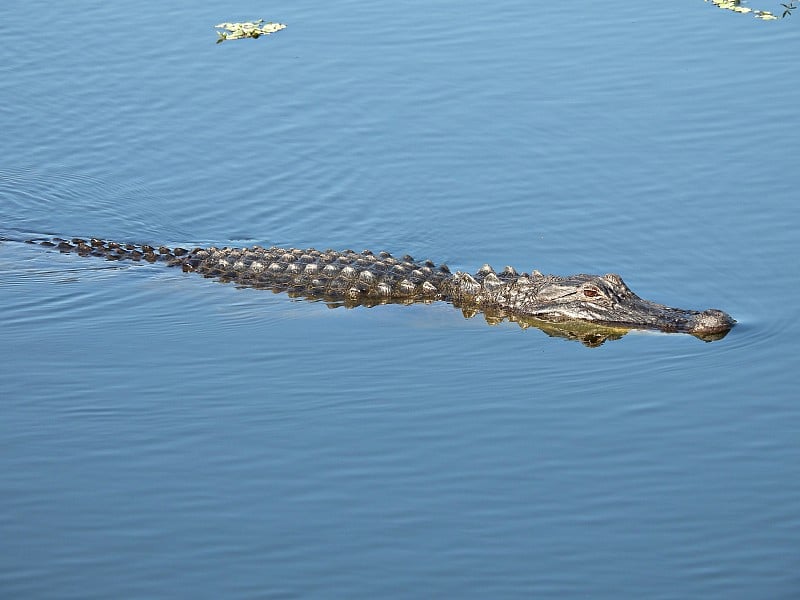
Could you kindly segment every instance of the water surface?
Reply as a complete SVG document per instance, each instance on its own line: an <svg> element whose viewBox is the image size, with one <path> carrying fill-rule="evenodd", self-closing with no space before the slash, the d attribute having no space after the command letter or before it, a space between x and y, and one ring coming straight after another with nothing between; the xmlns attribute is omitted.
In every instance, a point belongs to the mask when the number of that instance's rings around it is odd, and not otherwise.
<svg viewBox="0 0 800 600"><path fill-rule="evenodd" d="M762 22L696 2L663 3L638 12L622 1L575 8L510 1L497 4L408 2L388 8L346 2L328 6L242 3L231 14L210 3L140 3L134 12L96 1L74 8L35 1L10 3L2 22L0 214L0 284L0 532L0 596L35 598L180 597L505 597L788 598L798 595L800 421L794 373L798 330L797 203L797 55L800 31L791 21ZM98 262L19 243L28 236L98 236L125 241L193 245L268 244L386 250L473 271L484 263L557 273L616 272L641 296L679 307L726 309L740 322L724 340L706 344L690 336L635 332L594 349L506 322L492 327L445 304L336 309L263 291L235 289L157 265ZM287 23L287 29L267 38L214 45L214 23L262 17Z"/></svg>

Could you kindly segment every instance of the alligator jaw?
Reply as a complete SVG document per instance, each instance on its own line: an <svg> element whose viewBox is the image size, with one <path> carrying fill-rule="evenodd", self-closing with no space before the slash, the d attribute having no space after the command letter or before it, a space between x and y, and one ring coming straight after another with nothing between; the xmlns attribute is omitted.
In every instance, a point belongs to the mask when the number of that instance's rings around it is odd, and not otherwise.
<svg viewBox="0 0 800 600"><path fill-rule="evenodd" d="M612 307L608 314L613 316L611 320L606 320L601 316L599 320L637 328L657 329L662 331L688 333L699 337L710 336L728 332L736 322L729 314L717 309L710 309L703 311L690 310L675 308L642 299L631 292L631 296L625 299L624 303Z"/></svg>
<svg viewBox="0 0 800 600"><path fill-rule="evenodd" d="M673 308L637 298L638 299L622 311L622 319L627 321L626 312L630 319L629 325L633 327L642 327L655 329L667 332L674 332L687 333L706 341L719 340L727 334L736 322L729 314L717 309L710 309L703 311L698 311Z"/></svg>
<svg viewBox="0 0 800 600"><path fill-rule="evenodd" d="M558 311L538 312L534 317L550 321L581 320L607 326L631 329L649 329L672 333L687 333L705 341L713 341L721 339L729 332L736 322L729 314L717 309L709 309L701 312L674 308L637 298L631 299L624 306L618 305L609 310L583 305L561 306Z"/></svg>

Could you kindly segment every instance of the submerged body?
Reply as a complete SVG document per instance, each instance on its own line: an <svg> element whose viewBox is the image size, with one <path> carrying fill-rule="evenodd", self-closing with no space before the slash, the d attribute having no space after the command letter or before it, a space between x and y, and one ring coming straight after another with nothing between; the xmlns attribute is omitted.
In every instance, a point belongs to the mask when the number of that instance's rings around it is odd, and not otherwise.
<svg viewBox="0 0 800 600"><path fill-rule="evenodd" d="M387 253L302 249L253 246L249 248L196 248L191 250L110 242L98 239L87 241L76 238L68 241L60 239L33 242L65 252L102 257L110 260L159 261L224 282L232 282L241 286L274 290L312 299L319 299L350 306L433 301L447 301L467 311L474 310L519 321L525 318L554 323L578 321L626 329L647 329L688 333L709 341L724 336L736 322L729 314L717 309L698 311L673 308L642 299L630 290L617 274L593 275L581 274L563 277L538 273L519 273L509 266L499 273L486 265L473 275L461 272L451 273L446 265L436 265L430 261L419 262L408 256L396 258Z"/></svg>

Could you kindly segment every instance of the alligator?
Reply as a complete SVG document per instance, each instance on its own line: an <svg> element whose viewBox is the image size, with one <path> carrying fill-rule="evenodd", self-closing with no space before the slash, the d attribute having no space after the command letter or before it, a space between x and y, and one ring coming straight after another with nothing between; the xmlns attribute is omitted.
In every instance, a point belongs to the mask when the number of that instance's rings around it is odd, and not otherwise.
<svg viewBox="0 0 800 600"><path fill-rule="evenodd" d="M323 300L334 306L373 306L381 304L444 301L460 307L467 317L482 311L489 322L507 319L526 325L532 324L553 335L579 337L588 345L597 345L609 337L619 337L631 328L686 333L707 341L723 338L737 321L719 309L699 311L674 308L639 298L617 274L594 275L579 274L562 277L538 272L520 273L511 266L497 272L487 264L473 274L458 271L454 273L444 264L416 260L408 255L397 258L386 252L375 254L367 250L361 252L252 246L248 248L213 247L188 249L115 242L97 238L81 239L46 238L26 241L66 253L120 260L159 262L226 283L249 288L267 289L313 300ZM606 328L601 334L582 335L569 332L582 331L580 327L563 327L576 322Z"/></svg>

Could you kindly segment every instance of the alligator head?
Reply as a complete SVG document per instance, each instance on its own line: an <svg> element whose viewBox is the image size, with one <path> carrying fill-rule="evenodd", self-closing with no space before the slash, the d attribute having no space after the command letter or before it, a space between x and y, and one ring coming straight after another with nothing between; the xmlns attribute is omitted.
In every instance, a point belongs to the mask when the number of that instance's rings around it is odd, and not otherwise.
<svg viewBox="0 0 800 600"><path fill-rule="evenodd" d="M528 278L518 278L515 286L509 286L509 296L514 296L511 304L517 313L549 321L587 321L600 324L636 328L655 329L668 332L684 332L706 339L717 339L721 334L725 334L735 325L735 320L723 311L715 309L697 311L674 308L643 299L630 290L618 274L607 274L602 276L581 274L567 277L547 276L535 273Z"/></svg>
<svg viewBox="0 0 800 600"><path fill-rule="evenodd" d="M581 274L565 277L536 273L519 275L508 269L499 277L487 265L473 277L459 272L454 278L457 291L453 300L461 304L475 303L486 308L494 307L506 314L552 322L572 322L579 321L625 329L650 329L672 332L688 333L707 341L723 338L736 322L729 314L717 309L698 311L674 308L643 299L630 290L617 274L595 275Z"/></svg>

